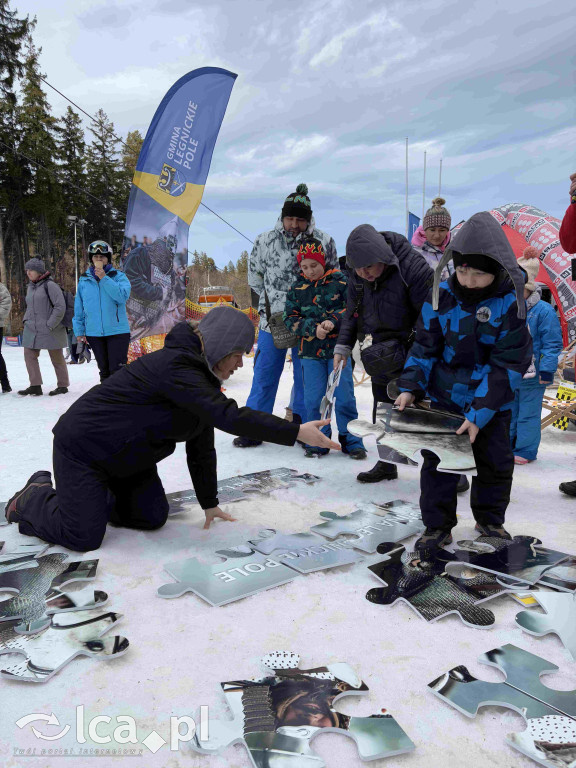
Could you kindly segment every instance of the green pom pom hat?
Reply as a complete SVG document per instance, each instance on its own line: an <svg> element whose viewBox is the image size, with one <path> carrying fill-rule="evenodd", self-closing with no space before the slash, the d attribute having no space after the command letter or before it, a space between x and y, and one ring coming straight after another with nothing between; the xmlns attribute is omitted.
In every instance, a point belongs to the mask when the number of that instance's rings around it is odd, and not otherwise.
<svg viewBox="0 0 576 768"><path fill-rule="evenodd" d="M305 219L310 222L312 215L311 203L308 194L308 188L306 184L302 183L297 186L296 191L290 194L285 200L282 208L281 217L296 217Z"/></svg>

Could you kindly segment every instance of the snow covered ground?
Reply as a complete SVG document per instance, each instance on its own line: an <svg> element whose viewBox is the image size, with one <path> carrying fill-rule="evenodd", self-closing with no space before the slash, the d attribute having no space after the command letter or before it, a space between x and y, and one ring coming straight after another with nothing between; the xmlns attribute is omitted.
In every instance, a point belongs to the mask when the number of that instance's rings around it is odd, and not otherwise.
<svg viewBox="0 0 576 768"><path fill-rule="evenodd" d="M554 635L538 638L525 635L513 622L520 606L506 596L486 604L497 616L493 630L469 629L454 615L428 625L406 605L376 606L365 601L365 591L379 583L363 564L303 576L286 585L216 609L190 594L175 600L161 600L155 595L157 587L173 580L161 569L164 563L193 556L216 562L211 551L251 539L265 526L288 532L304 531L318 522L321 509L345 513L362 501L418 500L418 471L401 467L399 481L363 486L354 479L358 471L371 467L377 457L374 441L368 443L369 459L359 463L336 453L319 460L304 459L302 449L267 445L250 449L234 449L230 434L216 433L220 478L284 465L319 475L323 480L314 486L299 485L227 506L239 520L234 524L220 522L207 532L201 530L202 510L170 520L162 530L146 534L111 527L100 551L89 554L101 560L94 586L110 593L108 608L124 615L117 631L131 640L125 656L107 661L79 657L46 684L26 684L0 678L0 763L7 768L33 765L42 768L62 765L60 757L40 756L42 749L73 750L64 768L87 765L78 750L115 748L116 744L77 743L75 720L76 707L83 704L85 723L99 714L113 719L97 728L102 737L113 733L119 716L133 716L138 726L138 745L125 744L143 754L121 759L122 766L234 768L251 765L243 746L230 747L219 756L204 756L163 746L154 755L142 742L153 729L168 742L171 716L194 715L200 704L210 705L211 717L229 718L218 682L259 675L258 659L273 649L298 651L304 669L342 660L354 666L371 689L365 698L345 697L336 706L341 712L362 716L388 709L416 744L416 752L372 763L376 766L432 768L440 765L521 767L535 764L504 744L505 735L524 728L522 717L506 709L486 708L472 721L436 699L425 686L437 676L460 663L488 681L503 679L497 670L476 663L477 655L505 643L514 643L559 665L561 672L544 678L549 686L564 690L576 689L576 668ZM58 417L98 379L96 364L70 367L71 389L66 396L21 399L15 391L28 385L22 349L2 347L14 392L0 397L0 500L6 500L37 469L51 469L51 430ZM517 469L506 525L512 533L536 535L551 547L576 553L576 501L558 492L558 482L576 478L576 433L548 429L544 434L538 462ZM321 734L312 744L329 768L360 766L354 742L337 734ZM191 488L182 445L159 467L167 492ZM28 724L20 730L14 722L27 714L54 712L61 726L34 723L44 735L57 735L66 723L73 726L63 738L51 741L36 738ZM253 363L249 362L227 384L227 394L243 405L249 390ZM473 536L473 520L466 495L460 499L457 539ZM282 416L289 399L291 371L285 370L275 412ZM13 526L0 527L6 550L27 539ZM371 405L370 386L357 387L360 414L368 418ZM47 353L40 356L46 391L55 383ZM14 755L14 751L36 749L35 755ZM108 756L96 765L117 765ZM377 555L366 557L366 565L383 558Z"/></svg>

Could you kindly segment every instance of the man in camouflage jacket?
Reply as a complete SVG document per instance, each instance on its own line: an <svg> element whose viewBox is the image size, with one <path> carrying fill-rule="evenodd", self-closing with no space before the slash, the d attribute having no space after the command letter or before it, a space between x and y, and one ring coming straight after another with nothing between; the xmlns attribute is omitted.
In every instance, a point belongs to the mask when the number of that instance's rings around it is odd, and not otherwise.
<svg viewBox="0 0 576 768"><path fill-rule="evenodd" d="M333 238L316 228L306 184L299 184L296 190L286 198L279 218L274 229L260 234L256 239L248 264L248 283L259 298L260 321L257 352L254 361L254 375L250 394L246 405L256 410L272 413L279 382L284 366L286 350L275 348L268 326L266 299L268 299L270 315L284 311L287 293L298 277L299 269L296 256L302 242L311 237L321 240L326 256L326 269L338 268L336 247ZM292 410L297 421L305 421L305 409L301 367L295 347L292 352L294 380L294 401ZM241 437L234 439L234 446L249 447L261 444L256 441Z"/></svg>

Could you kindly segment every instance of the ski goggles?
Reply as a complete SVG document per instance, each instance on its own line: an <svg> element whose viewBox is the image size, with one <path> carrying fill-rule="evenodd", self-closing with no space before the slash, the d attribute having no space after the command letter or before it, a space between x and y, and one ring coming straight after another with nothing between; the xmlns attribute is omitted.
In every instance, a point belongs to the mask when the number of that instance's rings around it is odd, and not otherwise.
<svg viewBox="0 0 576 768"><path fill-rule="evenodd" d="M104 241L94 241L89 245L88 250L89 255L104 255L108 256L112 254L112 249L110 245Z"/></svg>

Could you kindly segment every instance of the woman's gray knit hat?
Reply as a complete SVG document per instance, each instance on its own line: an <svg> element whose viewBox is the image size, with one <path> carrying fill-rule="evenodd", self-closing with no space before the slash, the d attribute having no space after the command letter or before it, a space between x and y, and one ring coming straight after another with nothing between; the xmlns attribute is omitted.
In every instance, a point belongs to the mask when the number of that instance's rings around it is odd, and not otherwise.
<svg viewBox="0 0 576 768"><path fill-rule="evenodd" d="M25 270L32 270L36 271L42 275L46 270L44 260L34 257L25 263Z"/></svg>

